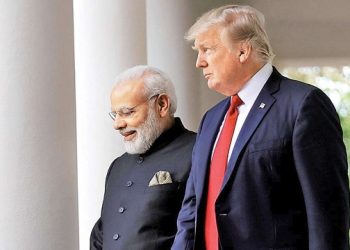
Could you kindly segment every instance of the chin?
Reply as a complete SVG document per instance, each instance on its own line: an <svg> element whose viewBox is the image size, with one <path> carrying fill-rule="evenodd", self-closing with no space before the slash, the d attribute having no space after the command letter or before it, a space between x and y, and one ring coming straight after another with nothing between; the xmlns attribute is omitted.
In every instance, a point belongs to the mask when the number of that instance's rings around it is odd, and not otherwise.
<svg viewBox="0 0 350 250"><path fill-rule="evenodd" d="M222 85L218 82L208 82L208 85L209 89L213 90L219 93L224 94L221 88L219 87Z"/></svg>
<svg viewBox="0 0 350 250"><path fill-rule="evenodd" d="M209 88L213 90L217 91L219 83L211 81L210 79L208 82L209 83L207 83Z"/></svg>

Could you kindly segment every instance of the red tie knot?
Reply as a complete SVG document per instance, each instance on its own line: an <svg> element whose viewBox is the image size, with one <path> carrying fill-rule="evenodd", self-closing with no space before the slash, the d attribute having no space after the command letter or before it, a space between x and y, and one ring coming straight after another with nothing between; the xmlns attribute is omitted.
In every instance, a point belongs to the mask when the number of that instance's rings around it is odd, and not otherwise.
<svg viewBox="0 0 350 250"><path fill-rule="evenodd" d="M243 102L237 94L231 97L231 102L229 110L229 113L232 114L238 106L240 106Z"/></svg>
<svg viewBox="0 0 350 250"><path fill-rule="evenodd" d="M237 94L231 97L231 106L235 107L235 108L242 104L243 102Z"/></svg>

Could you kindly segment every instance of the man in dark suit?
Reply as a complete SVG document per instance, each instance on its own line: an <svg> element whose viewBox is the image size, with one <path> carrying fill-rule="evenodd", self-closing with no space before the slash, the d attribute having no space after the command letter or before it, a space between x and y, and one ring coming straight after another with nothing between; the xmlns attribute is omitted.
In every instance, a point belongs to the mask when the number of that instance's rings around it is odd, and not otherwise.
<svg viewBox="0 0 350 250"><path fill-rule="evenodd" d="M137 66L124 72L118 76L111 95L111 116L114 121L114 127L124 138L126 153L114 160L107 173L104 199L100 218L95 225L92 231L90 241L90 249L119 250L161 250L170 249L176 233L176 221L184 194L185 186L190 170L192 149L195 139L195 133L185 129L179 118L173 118L176 110L176 97L173 85L163 72L155 68L147 66Z"/></svg>
<svg viewBox="0 0 350 250"><path fill-rule="evenodd" d="M196 67L201 68L210 88L228 97L209 110L204 116L200 126L192 157L192 167L186 189L184 201L178 217L178 230L172 249L177 250L195 249L205 250L273 250L342 250L349 249L349 185L348 181L346 152L342 137L342 131L337 114L329 98L320 90L313 86L283 77L271 64L273 54L264 27L264 17L260 12L248 6L229 5L212 10L202 16L190 29L187 35L187 40L194 40L194 48L198 53Z"/></svg>

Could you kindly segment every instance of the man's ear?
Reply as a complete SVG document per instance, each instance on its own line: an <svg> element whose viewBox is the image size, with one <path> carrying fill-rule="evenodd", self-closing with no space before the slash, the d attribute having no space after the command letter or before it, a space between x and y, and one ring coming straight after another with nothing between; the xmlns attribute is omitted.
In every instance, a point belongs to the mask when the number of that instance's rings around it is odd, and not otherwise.
<svg viewBox="0 0 350 250"><path fill-rule="evenodd" d="M169 96L165 94L160 94L158 97L156 102L158 111L159 111L160 117L164 117L169 113L170 105L171 104Z"/></svg>
<svg viewBox="0 0 350 250"><path fill-rule="evenodd" d="M238 57L239 55L239 61L242 63L246 62L249 57L251 53L251 44L248 42L244 41L239 44Z"/></svg>

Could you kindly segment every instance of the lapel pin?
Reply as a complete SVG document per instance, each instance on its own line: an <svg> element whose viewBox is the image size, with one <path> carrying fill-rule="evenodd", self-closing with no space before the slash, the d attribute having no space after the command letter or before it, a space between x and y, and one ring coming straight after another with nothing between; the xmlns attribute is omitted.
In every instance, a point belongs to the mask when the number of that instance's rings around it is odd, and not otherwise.
<svg viewBox="0 0 350 250"><path fill-rule="evenodd" d="M261 103L259 107L259 108L263 109L265 107L265 103Z"/></svg>

